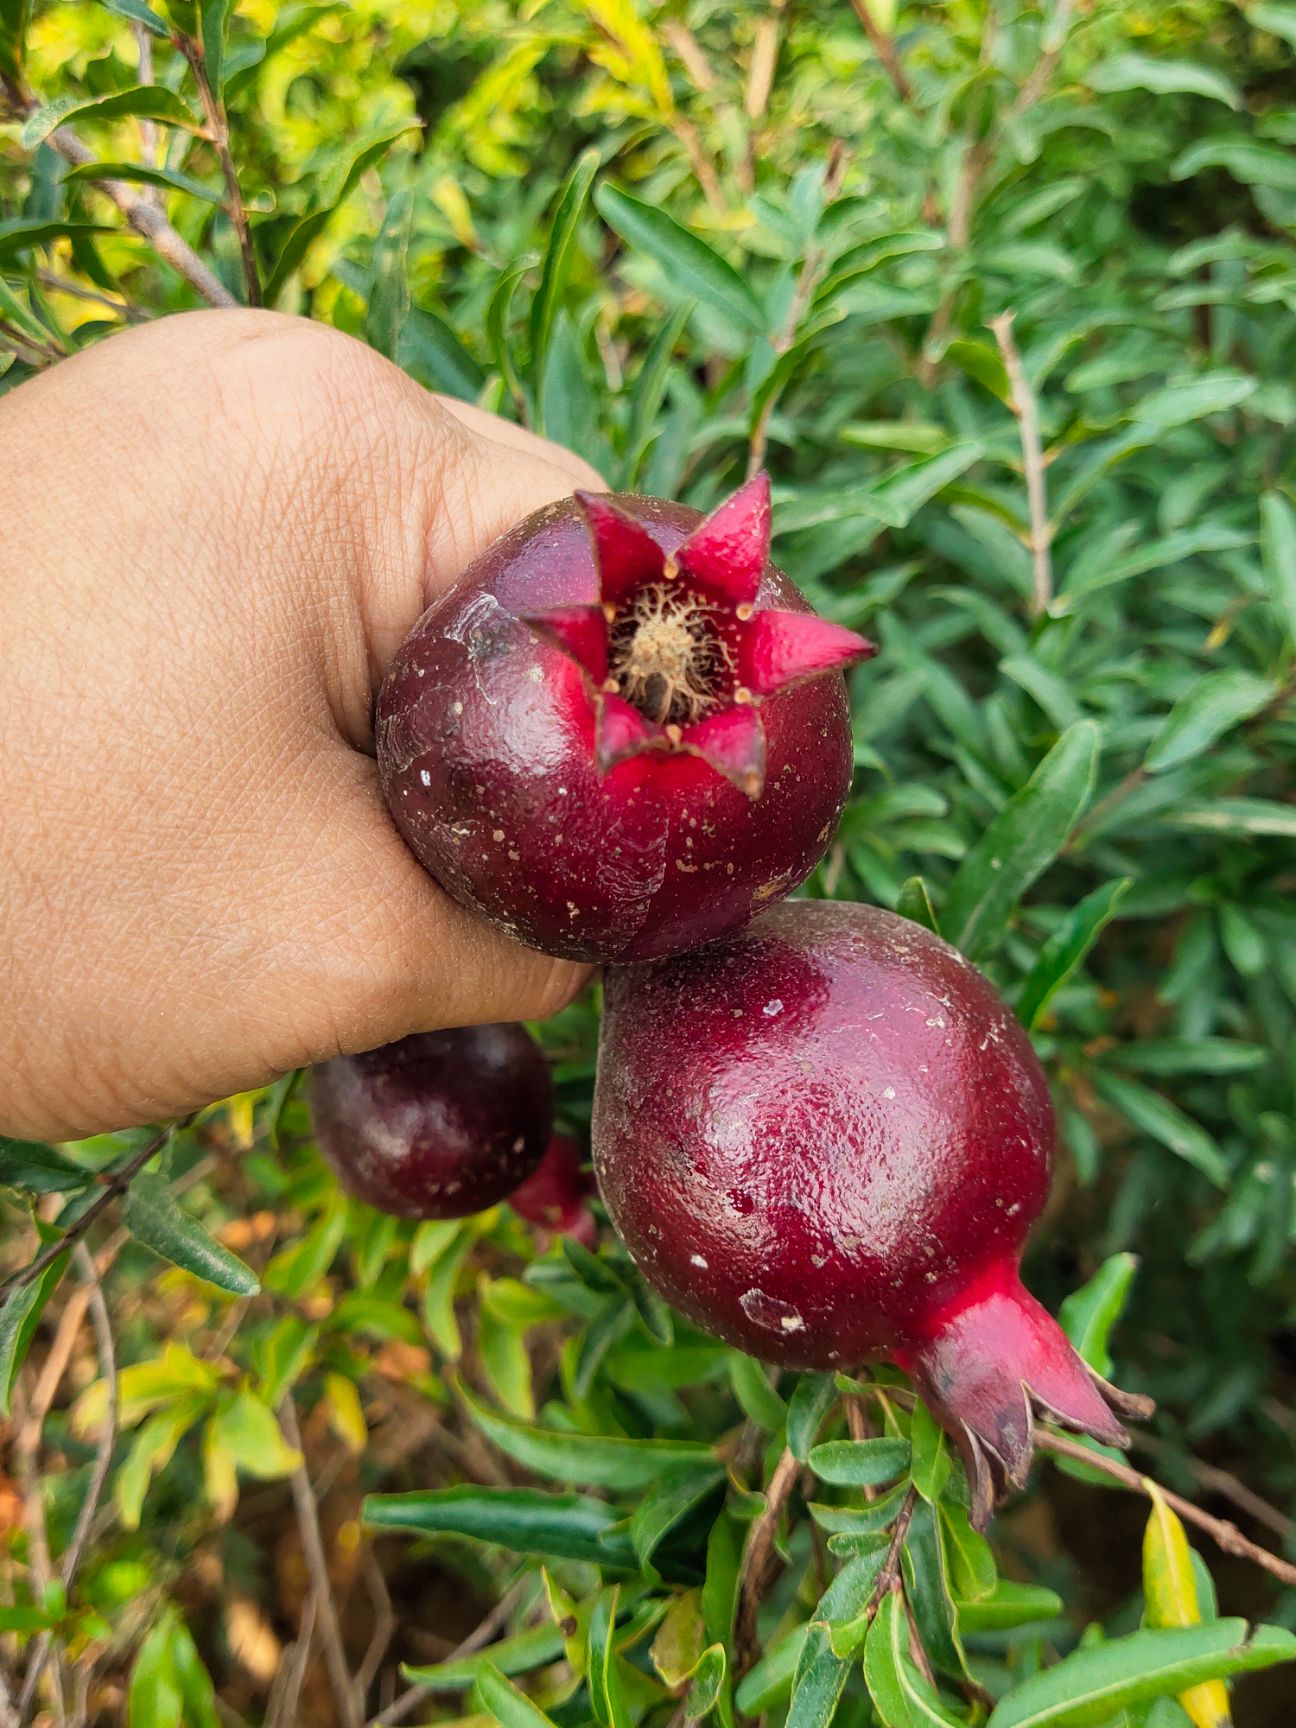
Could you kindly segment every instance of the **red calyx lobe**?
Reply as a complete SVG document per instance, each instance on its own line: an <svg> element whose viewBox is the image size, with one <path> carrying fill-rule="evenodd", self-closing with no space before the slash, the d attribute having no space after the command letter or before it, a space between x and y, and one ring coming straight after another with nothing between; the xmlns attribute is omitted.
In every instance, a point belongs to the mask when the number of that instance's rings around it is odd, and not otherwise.
<svg viewBox="0 0 1296 1728"><path fill-rule="evenodd" d="M468 1216L508 1198L535 1169L545 1153L552 1122L552 1084L543 1053L522 1026L495 1024L414 1035L361 1055L340 1057L311 1069L308 1088L319 1148L347 1190L377 1209L409 1218L444 1219Z"/></svg>
<svg viewBox="0 0 1296 1728"><path fill-rule="evenodd" d="M593 1247L597 1234L595 1222L589 1203L596 1191L593 1175L584 1165L584 1156L580 1143L567 1135L555 1134L551 1138L543 1158L533 1173L509 1197L509 1204L523 1219L540 1229L572 1237L587 1247Z"/></svg>
<svg viewBox="0 0 1296 1728"><path fill-rule="evenodd" d="M853 765L842 656L866 653L863 641L816 617L787 578L763 558L768 536L767 493L758 485L706 520L684 506L638 497L566 499L534 515L490 549L419 622L399 652L379 696L376 726L380 779L396 825L420 861L455 898L533 947L579 961L635 961L684 950L731 930L796 887L823 855L844 805ZM670 682L635 636L643 623L689 689L674 688L679 713L701 693L696 719L658 718ZM743 571L741 588L727 590L718 570Z"/></svg>
<svg viewBox="0 0 1296 1728"><path fill-rule="evenodd" d="M881 1357L905 1367L964 1454L981 1523L996 1493L1029 1469L1034 1411L1115 1444L1125 1439L1111 1407L1142 1414L1147 1407L1110 1389L1080 1361L1056 1324L1023 1288L1016 1269L1027 1232L1046 1200L1055 1126L1046 1082L1026 1035L990 984L953 949L919 926L876 908L814 902L776 907L741 932L700 952L608 975L593 1131L595 1167L610 1217L649 1281L698 1324L762 1359L799 1368L848 1369Z"/></svg>
<svg viewBox="0 0 1296 1728"><path fill-rule="evenodd" d="M875 650L862 636L810 613L755 607L769 555L771 521L769 479L762 472L735 493L669 554L637 519L608 498L578 491L575 498L588 523L598 580L597 602L530 612L525 621L569 656L585 675L596 714L596 755L602 771L644 750L679 751L696 755L753 799L762 795L766 769L765 732L759 708L765 697L870 656Z"/></svg>

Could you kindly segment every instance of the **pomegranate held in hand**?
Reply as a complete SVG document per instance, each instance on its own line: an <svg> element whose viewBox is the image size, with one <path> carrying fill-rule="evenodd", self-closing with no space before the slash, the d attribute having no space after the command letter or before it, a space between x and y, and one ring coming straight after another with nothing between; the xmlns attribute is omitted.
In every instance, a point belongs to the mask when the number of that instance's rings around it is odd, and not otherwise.
<svg viewBox="0 0 1296 1728"><path fill-rule="evenodd" d="M657 499L579 494L535 513L488 551L419 621L396 657L377 702L377 751L384 792L400 831L422 863L453 896L533 947L580 961L640 960L685 950L729 931L800 884L825 851L849 791L852 751L843 667L873 652L863 637L817 617L769 558L769 483L762 474L704 520L693 510Z"/></svg>
<svg viewBox="0 0 1296 1728"><path fill-rule="evenodd" d="M584 1167L584 1156L580 1144L568 1135L554 1134L537 1168L509 1197L509 1204L524 1220L539 1228L571 1237L590 1248L596 1240L596 1225L588 1202L597 1191L592 1173Z"/></svg>
<svg viewBox="0 0 1296 1728"><path fill-rule="evenodd" d="M494 1024L414 1035L364 1054L337 1058L310 1070L309 1093L319 1148L350 1192L381 1211L425 1220L466 1217L506 1199L535 1169L545 1152L552 1124L552 1085L546 1061L538 1045L520 1025Z"/></svg>
<svg viewBox="0 0 1296 1728"><path fill-rule="evenodd" d="M608 975L594 1114L594 1165L611 1219L650 1283L699 1325L764 1360L803 1369L848 1370L879 1356L904 1368L965 1456L979 1524L1008 1480L1021 1484L1032 1459L1034 1412L1114 1445L1127 1440L1113 1410L1142 1415L1150 1407L1111 1388L1080 1361L1057 1324L1021 1285L1017 1266L1026 1235L1048 1196L1055 1123L1045 1077L1025 1033L988 981L953 948L919 925L874 907L816 902L774 908L741 933L698 952Z"/></svg>

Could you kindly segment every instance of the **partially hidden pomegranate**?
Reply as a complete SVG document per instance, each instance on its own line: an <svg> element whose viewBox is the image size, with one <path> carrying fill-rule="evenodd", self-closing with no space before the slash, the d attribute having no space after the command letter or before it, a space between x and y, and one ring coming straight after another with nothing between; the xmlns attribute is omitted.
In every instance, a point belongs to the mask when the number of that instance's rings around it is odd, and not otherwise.
<svg viewBox="0 0 1296 1728"><path fill-rule="evenodd" d="M608 1214L649 1282L699 1325L765 1361L803 1369L846 1370L880 1357L903 1367L963 1452L979 1525L1008 1481L1021 1484L1031 1463L1034 1413L1110 1443L1127 1443L1116 1414L1147 1415L1149 1402L1119 1392L1084 1365L1052 1318L1023 1288L1017 1268L1025 1237L1048 1195L1055 1122L1045 1078L1027 1036L995 990L955 949L919 925L874 907L816 902L775 907L738 934L693 954L615 971L607 979L593 1128L595 1167Z"/></svg>
<svg viewBox="0 0 1296 1728"><path fill-rule="evenodd" d="M589 1201L597 1191L592 1173L585 1165L580 1143L568 1135L556 1134L551 1137L545 1153L536 1169L509 1197L509 1204L524 1220L542 1230L571 1237L588 1247L594 1246L597 1232Z"/></svg>
<svg viewBox="0 0 1296 1728"><path fill-rule="evenodd" d="M732 929L800 884L826 850L850 786L852 751L843 667L873 652L862 636L816 616L785 575L770 563L769 485L761 474L705 519L684 506L649 498L579 494L535 513L483 555L457 586L424 614L396 656L377 703L377 752L383 787L397 827L422 863L454 897L537 949L581 961L638 960L686 950Z"/></svg>
<svg viewBox="0 0 1296 1728"><path fill-rule="evenodd" d="M471 1215L509 1197L537 1167L545 1153L552 1127L552 1083L543 1052L522 1026L491 1024L414 1035L360 1055L338 1057L310 1070L308 1090L319 1148L349 1192L381 1211L421 1219L448 1219Z"/></svg>

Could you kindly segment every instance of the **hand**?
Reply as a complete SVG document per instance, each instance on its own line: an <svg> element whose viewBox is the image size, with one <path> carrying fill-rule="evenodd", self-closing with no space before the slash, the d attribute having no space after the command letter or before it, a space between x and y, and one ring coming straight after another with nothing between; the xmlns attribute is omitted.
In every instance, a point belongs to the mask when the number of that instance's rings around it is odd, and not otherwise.
<svg viewBox="0 0 1296 1728"><path fill-rule="evenodd" d="M320 325L253 311L181 315L114 337L0 399L0 1131L56 1139L169 1116L341 1052L371 1048L415 1030L554 1013L585 981L582 969L521 949L449 900L409 855L386 814L373 761L372 700L390 658L420 613L492 540L533 509L600 479L576 457L479 409L429 395L364 345Z"/></svg>

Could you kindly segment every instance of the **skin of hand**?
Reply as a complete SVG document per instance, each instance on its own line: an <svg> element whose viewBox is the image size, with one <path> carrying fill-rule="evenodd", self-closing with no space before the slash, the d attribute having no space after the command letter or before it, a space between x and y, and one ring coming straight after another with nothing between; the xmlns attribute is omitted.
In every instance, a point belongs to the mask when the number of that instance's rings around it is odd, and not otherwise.
<svg viewBox="0 0 1296 1728"><path fill-rule="evenodd" d="M365 345L322 325L268 313L209 311L175 316L114 336L0 398L0 1133L54 1140L166 1118L299 1067L427 1029L553 1014L584 984L586 970L521 948L448 899L408 852L384 809L373 755L372 704L386 666L420 613L500 534L545 502L604 482L576 456L483 411L429 394Z"/></svg>

